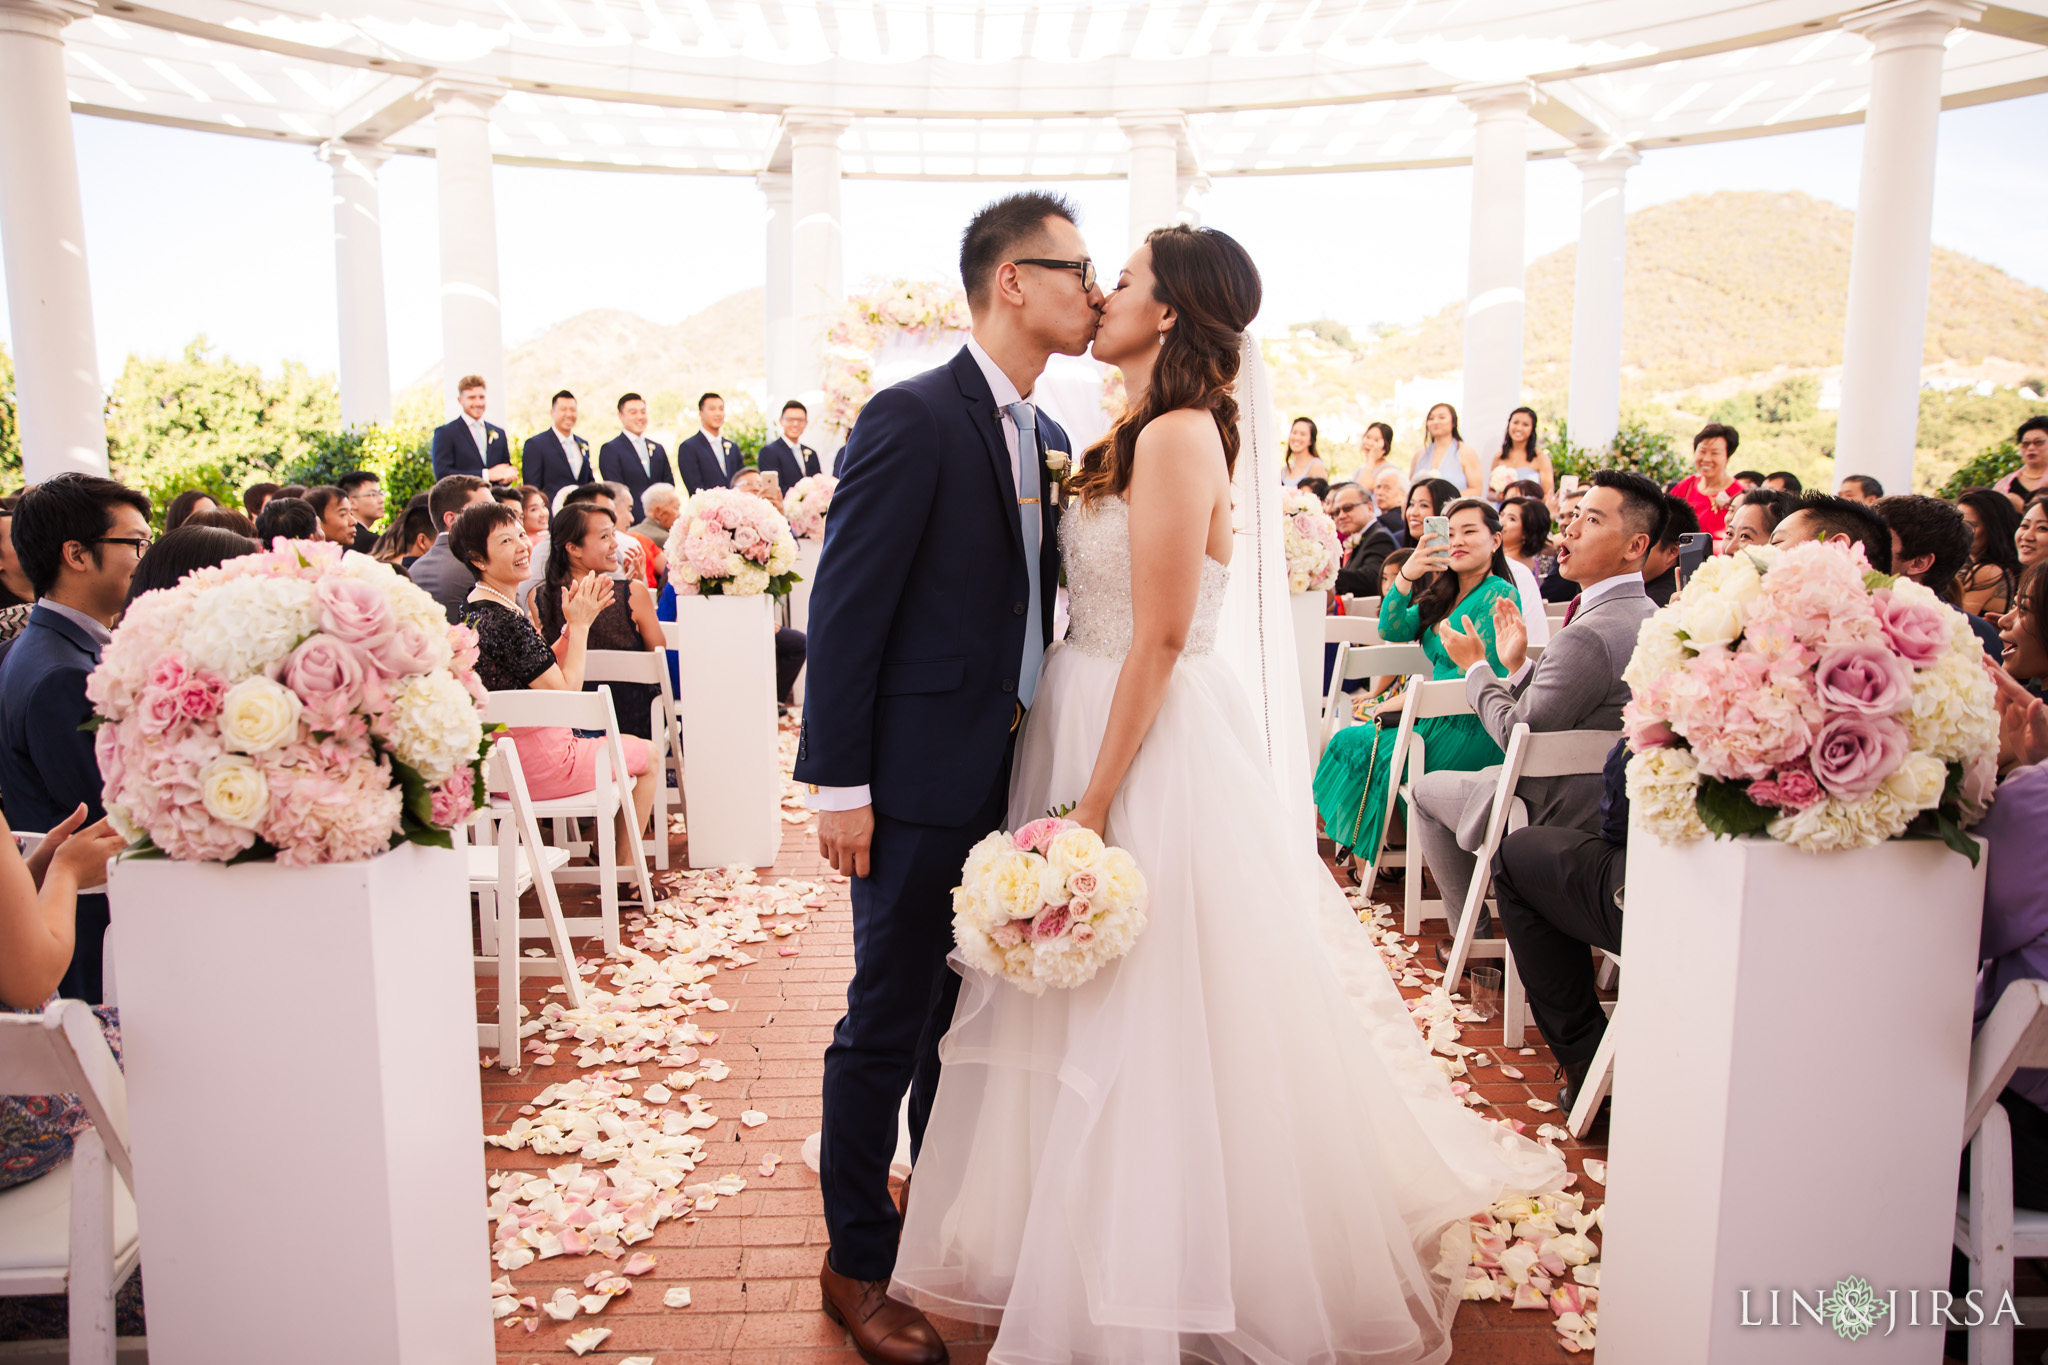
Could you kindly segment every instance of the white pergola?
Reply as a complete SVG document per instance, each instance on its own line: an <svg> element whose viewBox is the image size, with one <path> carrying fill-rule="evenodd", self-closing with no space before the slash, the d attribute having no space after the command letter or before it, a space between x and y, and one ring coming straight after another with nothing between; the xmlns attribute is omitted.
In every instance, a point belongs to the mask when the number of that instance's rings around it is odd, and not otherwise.
<svg viewBox="0 0 2048 1365"><path fill-rule="evenodd" d="M1214 177L1468 165L1474 177L1464 355L1466 429L1495 431L1521 392L1524 163L1567 156L1584 176L1568 421L1591 444L1612 437L1618 405L1626 173L1645 149L1867 123L1848 305L1837 469L1910 484L1928 283L1937 112L2048 90L2048 1L1900 0L1854 8L1820 0L709 0L0 0L0 210L27 476L106 465L71 112L308 145L334 168L343 412L350 423L389 419L391 403L378 222L377 169L390 154L436 157L440 197L444 376L483 373L502 397L503 354L492 186L493 163L754 178L767 202L767 384L772 399L816 386L824 329L842 295L841 179L1128 180L1132 237L1183 216Z"/></svg>

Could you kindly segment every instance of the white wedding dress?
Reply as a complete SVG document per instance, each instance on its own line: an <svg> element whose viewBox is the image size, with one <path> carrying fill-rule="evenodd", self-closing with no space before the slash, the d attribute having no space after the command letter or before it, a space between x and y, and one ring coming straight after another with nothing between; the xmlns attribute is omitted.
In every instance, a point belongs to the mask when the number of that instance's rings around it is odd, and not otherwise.
<svg viewBox="0 0 2048 1365"><path fill-rule="evenodd" d="M1176 1365L1184 1359L1284 1365L1444 1361L1464 1263L1463 1220L1506 1194L1558 1188L1565 1171L1559 1157L1468 1111L1429 1054L1371 940L1307 840L1283 815L1249 705L1229 664L1213 650L1229 569L1207 558L1195 617L1160 711L1108 813L1107 837L1134 855L1150 887L1149 923L1128 955L1081 988L1032 996L952 960L965 977L954 1022L941 1047L944 1070L919 1160L891 1292L936 1314L1002 1325L989 1359L999 1365ZM1127 504L1107 499L1070 511L1060 526L1073 617L1067 640L1052 647L1019 743L1011 789L1010 828L1080 797L1091 773L1132 626Z"/></svg>

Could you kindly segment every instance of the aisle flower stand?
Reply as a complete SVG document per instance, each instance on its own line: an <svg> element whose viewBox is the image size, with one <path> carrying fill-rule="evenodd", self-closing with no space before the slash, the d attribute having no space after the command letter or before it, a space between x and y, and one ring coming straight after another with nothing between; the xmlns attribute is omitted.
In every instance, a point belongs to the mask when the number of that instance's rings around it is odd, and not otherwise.
<svg viewBox="0 0 2048 1365"><path fill-rule="evenodd" d="M484 1365L494 1357L484 1240L479 1069L464 854L408 844L366 861L308 866L121 859L110 876L151 1359L163 1365L363 1365Z"/></svg>
<svg viewBox="0 0 2048 1365"><path fill-rule="evenodd" d="M1608 1365L1749 1365L1939 1361L1943 1336L1931 1321L1930 1291L1947 1288L1985 870L1936 840L1893 841L1849 852L1811 853L1756 837L1664 844L1637 823L1631 832L1598 1336L1598 1357Z"/></svg>
<svg viewBox="0 0 2048 1365"><path fill-rule="evenodd" d="M1311 772L1314 768L1321 729L1324 696L1323 673L1325 624L1328 594L1319 588L1290 594L1305 727L1306 753Z"/></svg>
<svg viewBox="0 0 2048 1365"><path fill-rule="evenodd" d="M780 804L784 784L779 764L775 693L774 598L761 595L678 596L676 604L679 647L677 704L685 744L684 800L691 867L771 866L779 851L783 827Z"/></svg>

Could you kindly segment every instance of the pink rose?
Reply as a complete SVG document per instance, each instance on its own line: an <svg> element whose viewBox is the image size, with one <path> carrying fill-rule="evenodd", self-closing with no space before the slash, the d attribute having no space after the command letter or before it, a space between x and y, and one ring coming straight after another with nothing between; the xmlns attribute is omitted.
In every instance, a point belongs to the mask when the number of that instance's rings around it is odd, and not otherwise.
<svg viewBox="0 0 2048 1365"><path fill-rule="evenodd" d="M1949 611L1943 607L1900 599L1889 589L1881 589L1872 594L1872 602L1885 637L1906 661L1916 667L1927 667L1934 663L1947 648L1950 632Z"/></svg>
<svg viewBox="0 0 2048 1365"><path fill-rule="evenodd" d="M108 722L100 726L94 734L94 747L96 760L103 779L103 789L110 799L118 794L127 770L124 731L133 721L118 723Z"/></svg>
<svg viewBox="0 0 2048 1365"><path fill-rule="evenodd" d="M401 622L386 639L371 649L371 659L386 676L409 676L427 671L437 660L434 641L426 629L415 622Z"/></svg>
<svg viewBox="0 0 2048 1365"><path fill-rule="evenodd" d="M1070 827L1072 823L1061 818L1048 816L1031 822L1020 828L1013 836L1013 841L1018 849L1043 853L1055 835Z"/></svg>
<svg viewBox="0 0 2048 1365"><path fill-rule="evenodd" d="M1078 943L1085 944L1092 942L1095 934L1092 924L1085 922L1076 923L1073 928L1071 937Z"/></svg>
<svg viewBox="0 0 2048 1365"><path fill-rule="evenodd" d="M437 828L451 829L466 820L474 809L473 794L474 771L472 765L462 764L441 784L432 790L431 797L431 821Z"/></svg>
<svg viewBox="0 0 2048 1365"><path fill-rule="evenodd" d="M991 941L999 947L1006 949L1018 946L1023 942L1024 934L1023 926L1028 925L1028 921L1011 921L998 926L989 932Z"/></svg>
<svg viewBox="0 0 2048 1365"><path fill-rule="evenodd" d="M1965 767L1960 790L1960 800L1965 823L1974 823L1987 813L1997 785L1997 762L1995 754L1987 750Z"/></svg>
<svg viewBox="0 0 2048 1365"><path fill-rule="evenodd" d="M281 681L306 704L309 729L332 730L360 704L363 698L364 666L357 647L332 635L317 634L302 642L287 659Z"/></svg>
<svg viewBox="0 0 2048 1365"><path fill-rule="evenodd" d="M1092 896L1098 891L1100 879L1098 872L1084 869L1071 874L1068 879L1068 889L1072 898L1083 901Z"/></svg>
<svg viewBox="0 0 2048 1365"><path fill-rule="evenodd" d="M1901 766L1911 744L1905 727L1895 719L1848 712L1828 720L1816 737L1811 756L1815 779L1831 795L1846 802L1864 799Z"/></svg>
<svg viewBox="0 0 2048 1365"><path fill-rule="evenodd" d="M1825 799L1825 795L1810 766L1804 759L1780 768L1776 777L1781 796L1780 804L1786 808L1796 810L1805 809Z"/></svg>
<svg viewBox="0 0 2048 1365"><path fill-rule="evenodd" d="M729 531L741 526L743 518L742 509L735 505L729 503L717 509L715 518L718 524Z"/></svg>
<svg viewBox="0 0 2048 1365"><path fill-rule="evenodd" d="M1068 905L1047 905L1031 922L1030 937L1036 941L1047 941L1058 937L1067 930L1070 920L1070 910Z"/></svg>
<svg viewBox="0 0 2048 1365"><path fill-rule="evenodd" d="M183 716L178 692L152 685L144 691L138 702L135 713L143 732L150 734L162 734Z"/></svg>
<svg viewBox="0 0 2048 1365"><path fill-rule="evenodd" d="M1893 715L1911 705L1912 670L1908 662L1882 644L1851 643L1832 646L1821 655L1816 671L1816 689L1823 706L1830 712L1852 712L1874 716Z"/></svg>
<svg viewBox="0 0 2048 1365"><path fill-rule="evenodd" d="M182 653L170 650L158 656L150 668L147 683L149 687L166 690L175 690L186 678L186 669Z"/></svg>
<svg viewBox="0 0 2048 1365"><path fill-rule="evenodd" d="M328 575L317 580L314 590L321 631L349 644L372 648L389 639L396 626L396 618L384 593L370 582L339 575Z"/></svg>
<svg viewBox="0 0 2048 1365"><path fill-rule="evenodd" d="M1070 918L1077 927L1085 927L1092 916L1092 902L1088 896L1076 895L1069 900L1067 907Z"/></svg>
<svg viewBox="0 0 2048 1365"><path fill-rule="evenodd" d="M195 673L187 676L175 690L181 711L186 716L195 720L208 720L218 713L226 685L218 676L205 673Z"/></svg>

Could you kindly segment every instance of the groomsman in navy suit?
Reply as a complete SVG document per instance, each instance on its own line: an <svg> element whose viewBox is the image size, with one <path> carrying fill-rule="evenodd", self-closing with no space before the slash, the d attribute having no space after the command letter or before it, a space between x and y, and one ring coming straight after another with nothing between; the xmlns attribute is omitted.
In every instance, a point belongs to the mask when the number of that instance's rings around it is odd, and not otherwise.
<svg viewBox="0 0 2048 1365"><path fill-rule="evenodd" d="M723 398L713 392L700 396L698 407L701 431L679 444L677 454L683 481L692 495L706 488L729 486L730 472L744 462L743 454L737 444L719 435L726 415Z"/></svg>
<svg viewBox="0 0 2048 1365"><path fill-rule="evenodd" d="M631 493L633 505L627 524L636 523L644 518L640 495L653 483L674 483L667 456L658 443L644 436L648 423L647 403L636 393L627 393L618 402L618 415L624 431L601 449L599 459L600 479L624 485Z"/></svg>
<svg viewBox="0 0 2048 1365"><path fill-rule="evenodd" d="M522 453L522 482L542 490L551 508L560 490L592 482L593 478L589 443L573 433L578 413L576 398L568 390L555 393L551 402L551 429L532 436L525 442Z"/></svg>
<svg viewBox="0 0 2048 1365"><path fill-rule="evenodd" d="M782 436L765 444L758 455L758 468L777 473L782 490L787 491L803 478L821 473L822 466L819 453L799 440L808 423L807 408L799 401L792 399L785 403L780 415ZM728 468L728 481L735 471Z"/></svg>
<svg viewBox="0 0 2048 1365"><path fill-rule="evenodd" d="M484 421L487 396L484 378L471 374L461 380L457 391L462 414L434 431L431 449L431 462L437 480L456 473L482 477L493 483L512 483L519 473L510 462L509 441L504 428Z"/></svg>

